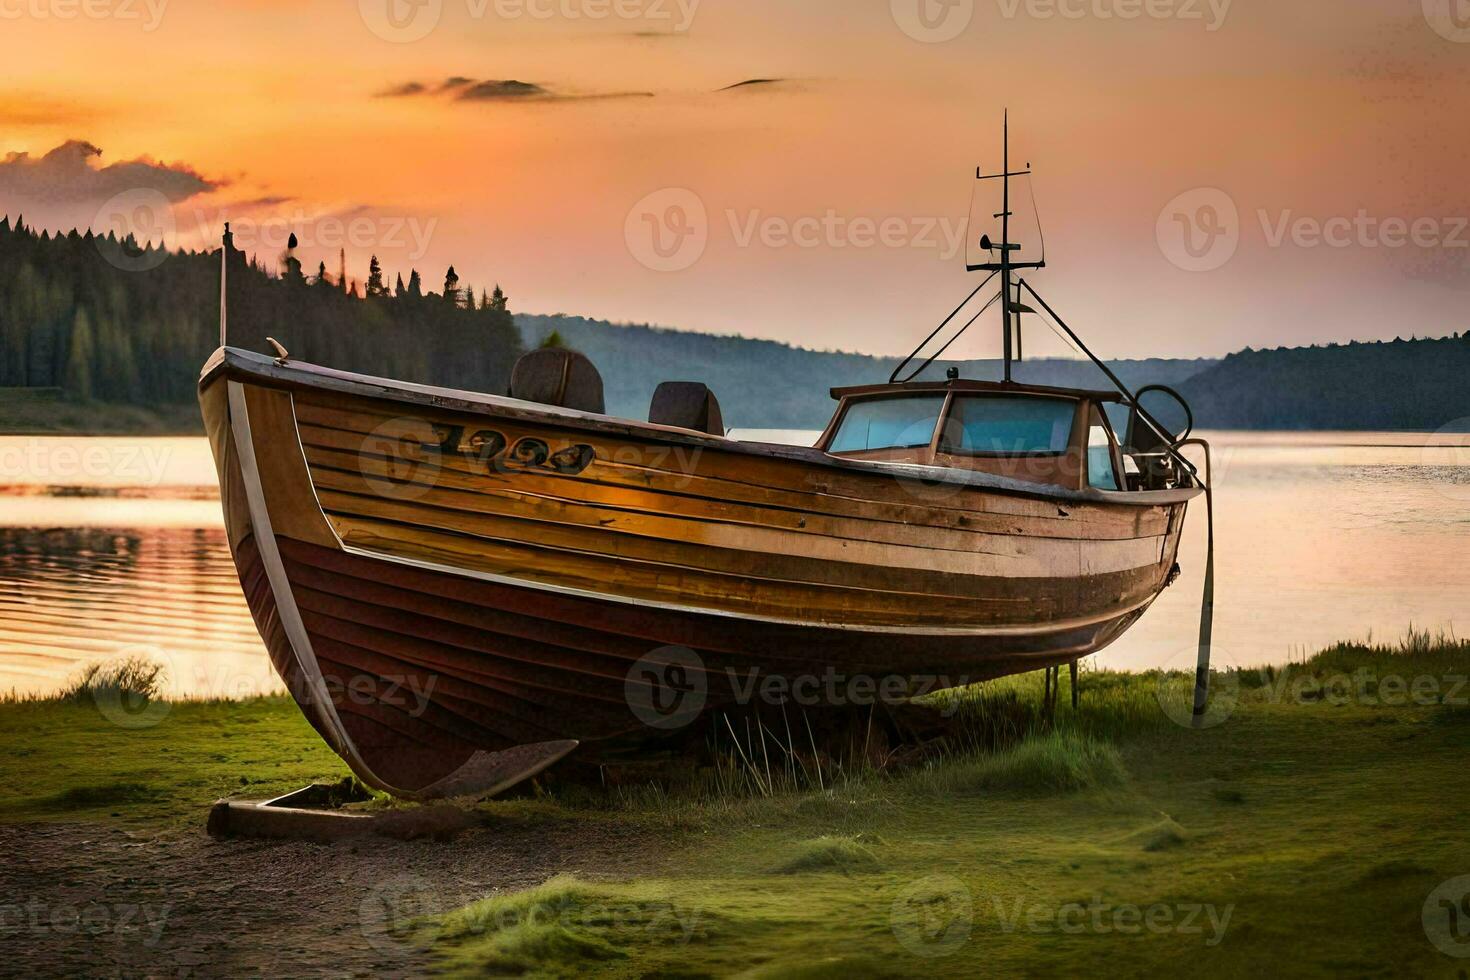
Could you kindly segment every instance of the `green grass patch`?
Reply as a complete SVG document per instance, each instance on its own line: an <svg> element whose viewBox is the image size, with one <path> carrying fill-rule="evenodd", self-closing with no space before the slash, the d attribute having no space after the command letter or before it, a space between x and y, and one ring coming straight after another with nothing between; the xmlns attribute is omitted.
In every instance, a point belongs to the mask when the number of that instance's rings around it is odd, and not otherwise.
<svg viewBox="0 0 1470 980"><path fill-rule="evenodd" d="M631 824L679 860L653 874L631 860L618 882L552 876L562 856L546 854L548 882L537 890L488 897L423 928L425 966L451 975L820 977L1066 975L1097 961L1118 975L1455 975L1460 966L1427 941L1422 920L1426 898L1441 883L1467 873L1470 830L1458 817L1469 788L1470 713L1453 687L1470 672L1470 651L1459 641L1431 639L1387 645L1347 644L1283 668L1235 673L1234 699L1216 726L1201 730L1179 725L1158 705L1162 675L1085 672L1080 708L1071 709L1065 688L1054 720L1043 717L1040 676L1014 678L943 696L966 715L967 738L940 759L908 772L824 771L819 789L752 765L691 784L571 792L485 805L505 820ZM124 728L86 700L0 704L1 820L109 820L199 828L210 801L224 795L268 796L347 773L287 699L234 703L162 703L168 710L149 727ZM1330 686L1364 676L1363 697L1297 696L1285 681ZM1158 926L1131 928L1149 914Z"/></svg>
<svg viewBox="0 0 1470 980"><path fill-rule="evenodd" d="M0 797L0 822L103 820L171 824L186 822L201 826L211 804L223 797L269 798L316 781L337 782L349 774L345 765L312 730L294 703L284 696L246 701L170 702L153 700L119 714L119 700L93 700L99 681L95 677L87 694L74 690L64 699L17 701L0 704L0 781L7 789Z"/></svg>
<svg viewBox="0 0 1470 980"><path fill-rule="evenodd" d="M786 860L776 869L778 873L789 874L813 871L835 871L850 872L876 869L881 863L876 852L856 835L823 835L812 839L797 842Z"/></svg>
<svg viewBox="0 0 1470 980"><path fill-rule="evenodd" d="M636 954L656 949L677 949L690 942L698 931L712 929L711 917L685 913L656 891L636 885L592 883L573 875L558 875L536 888L490 897L443 916L440 929L428 931L445 971L452 974L538 976L554 977L585 974L620 975Z"/></svg>
<svg viewBox="0 0 1470 980"><path fill-rule="evenodd" d="M1279 681L1326 681L1364 669L1375 678L1436 676L1444 693L1470 670L1470 653L1459 643L1348 644L1284 668L1219 675L1217 691L1234 691L1219 724L1201 731L1176 722L1159 705L1178 676L1085 672L1080 710L1071 710L1065 688L1054 720L1043 716L1040 676L1014 678L943 696L966 715L967 742L922 769L894 775L854 770L816 790L773 785L774 792L663 787L617 797L614 819L650 821L691 848L675 871L628 885L655 893L702 924L680 940L601 936L628 955L594 967L609 976L881 977L885 976L1070 975L1082 964L1102 962L1116 975L1455 975L1459 965L1429 943L1421 921L1425 899L1439 883L1466 873L1470 830L1452 817L1470 786L1464 763L1470 712L1451 703L1296 696ZM433 961L463 975L493 960L477 945L433 948ZM853 874L812 873L860 847L882 857ZM679 812L678 824L661 825L660 807ZM591 811L595 799L567 803Z"/></svg>
<svg viewBox="0 0 1470 980"><path fill-rule="evenodd" d="M93 705L99 703L128 704L137 708L145 708L149 702L160 699L166 678L164 666L146 657L129 657L124 659L89 664L53 699L64 703Z"/></svg>
<svg viewBox="0 0 1470 980"><path fill-rule="evenodd" d="M1013 746L991 753L980 753L969 758L946 760L930 768L921 780L934 793L943 795L984 792L1047 793L1067 793L1122 785L1127 779L1127 772L1119 752L1112 745L1091 737L1068 732L1054 732L1028 736Z"/></svg>

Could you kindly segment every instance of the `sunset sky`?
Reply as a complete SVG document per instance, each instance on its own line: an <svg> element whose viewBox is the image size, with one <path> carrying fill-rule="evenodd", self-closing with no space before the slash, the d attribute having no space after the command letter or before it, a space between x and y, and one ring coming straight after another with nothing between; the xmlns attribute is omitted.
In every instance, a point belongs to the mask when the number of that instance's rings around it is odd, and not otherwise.
<svg viewBox="0 0 1470 980"><path fill-rule="evenodd" d="M335 273L339 237L355 279L377 253L391 277L415 265L434 289L450 263L476 288L503 284L517 312L562 312L877 353L904 353L976 283L963 269L964 241L994 230L992 186L980 187L975 223L965 235L975 167L999 169L1001 110L1011 110L1013 165L1031 161L1050 266L1034 282L1104 356L1217 355L1242 347L1460 332L1470 285L1469 24L1444 0L574 0L0 0L0 210L44 228L148 222L174 246L213 244L227 216L250 249L274 267L286 228L300 234L308 271L324 258ZM955 354L993 357L999 341L991 329L963 340ZM1039 324L1027 331L1031 353L1065 352ZM1035 243L1028 186L1015 206L1025 241ZM137 206L164 199L168 215Z"/></svg>

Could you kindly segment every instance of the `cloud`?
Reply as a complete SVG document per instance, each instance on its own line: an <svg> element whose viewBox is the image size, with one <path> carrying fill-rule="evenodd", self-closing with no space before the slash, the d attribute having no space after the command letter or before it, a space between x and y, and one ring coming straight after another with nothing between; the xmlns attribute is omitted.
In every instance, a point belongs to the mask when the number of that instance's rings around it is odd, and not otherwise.
<svg viewBox="0 0 1470 980"><path fill-rule="evenodd" d="M490 80L470 83L463 87L455 97L460 100L475 101L514 100L551 97L552 93L540 85L513 80Z"/></svg>
<svg viewBox="0 0 1470 980"><path fill-rule="evenodd" d="M783 86L789 81L783 78L752 78L726 86L717 90L719 92L727 92L741 90L762 89Z"/></svg>
<svg viewBox="0 0 1470 980"><path fill-rule="evenodd" d="M392 98L416 96L424 93L426 89L423 84L416 82L409 82L384 90L376 95L380 98Z"/></svg>
<svg viewBox="0 0 1470 980"><path fill-rule="evenodd" d="M653 97L652 92L566 93L553 91L539 84L515 79L499 79L479 80L464 76L452 76L433 86L417 81L406 82L379 93L379 97L403 98L407 97L442 96L456 102L547 103Z"/></svg>
<svg viewBox="0 0 1470 980"><path fill-rule="evenodd" d="M220 187L221 183L209 180L187 165L162 163L143 158L100 166L96 165L103 151L91 143L72 139L36 159L27 153L10 153L0 164L0 197L34 201L44 204L72 204L104 201L120 193L144 190L157 191L174 204Z"/></svg>

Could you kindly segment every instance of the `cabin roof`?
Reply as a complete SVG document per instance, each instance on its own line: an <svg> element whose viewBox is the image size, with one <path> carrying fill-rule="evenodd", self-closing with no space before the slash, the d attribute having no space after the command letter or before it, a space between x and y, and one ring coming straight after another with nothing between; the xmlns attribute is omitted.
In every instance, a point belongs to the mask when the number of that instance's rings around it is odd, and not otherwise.
<svg viewBox="0 0 1470 980"><path fill-rule="evenodd" d="M882 394L911 392L918 393L940 391L1034 394L1082 398L1105 402L1122 402L1122 395L1114 391L1090 390L1026 384L1015 382L957 379L950 381L936 381L877 384L831 388L831 396L835 399L870 396Z"/></svg>

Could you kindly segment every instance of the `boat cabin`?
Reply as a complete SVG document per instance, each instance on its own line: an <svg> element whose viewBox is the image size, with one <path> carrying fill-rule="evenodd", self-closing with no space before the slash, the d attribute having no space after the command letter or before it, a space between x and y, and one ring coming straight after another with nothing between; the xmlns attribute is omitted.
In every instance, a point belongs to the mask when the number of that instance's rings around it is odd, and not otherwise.
<svg viewBox="0 0 1470 980"><path fill-rule="evenodd" d="M1069 489L1126 490L1124 454L1104 406L1122 401L1115 393L983 381L953 380L946 382L897 383L832 389L839 406L816 447L832 455L848 458L976 470L1026 482L1061 486Z"/></svg>

